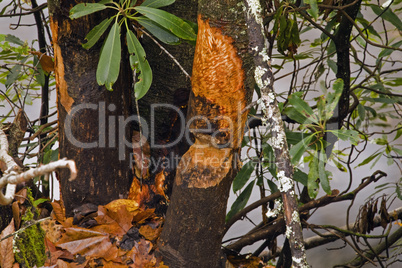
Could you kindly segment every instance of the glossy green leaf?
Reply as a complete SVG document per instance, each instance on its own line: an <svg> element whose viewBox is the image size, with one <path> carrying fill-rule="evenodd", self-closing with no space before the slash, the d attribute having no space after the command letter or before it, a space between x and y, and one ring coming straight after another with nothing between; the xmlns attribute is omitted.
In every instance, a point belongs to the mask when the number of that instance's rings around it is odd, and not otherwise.
<svg viewBox="0 0 402 268"><path fill-rule="evenodd" d="M97 3L82 3L75 5L70 11L70 19L75 19L103 10L107 8L107 6L103 4Z"/></svg>
<svg viewBox="0 0 402 268"><path fill-rule="evenodd" d="M108 90L112 91L112 86L116 81L118 77L120 68L121 52L120 27L117 20L112 27L104 44L101 52L96 74L97 81L99 85L105 85Z"/></svg>
<svg viewBox="0 0 402 268"><path fill-rule="evenodd" d="M237 174L233 182L233 192L236 192L244 187L244 186L248 181L249 180L251 175L254 170L256 165L254 162L255 161L250 161L243 165L243 166L239 172Z"/></svg>
<svg viewBox="0 0 402 268"><path fill-rule="evenodd" d="M146 55L144 50L142 46L132 31L128 29L127 36L127 41L128 49L130 54L130 62L132 69L136 68L136 70L140 73L138 77L138 81L135 83L134 87L135 97L138 99L142 98L148 91L151 85L152 81L152 71L148 62L146 59Z"/></svg>
<svg viewBox="0 0 402 268"><path fill-rule="evenodd" d="M176 1L174 0L146 0L140 5L142 6L154 8L158 8L170 5L174 3Z"/></svg>
<svg viewBox="0 0 402 268"><path fill-rule="evenodd" d="M96 43L106 30L109 26L113 19L114 18L110 18L104 20L90 31L85 38L85 39L89 41L81 46L86 49L89 49Z"/></svg>
<svg viewBox="0 0 402 268"><path fill-rule="evenodd" d="M402 22L400 18L389 8L384 12L384 9L381 8L377 5L370 5L370 6L375 14L379 16L379 15L385 20L386 20L392 24L400 31L402 31Z"/></svg>
<svg viewBox="0 0 402 268"><path fill-rule="evenodd" d="M331 194L331 188L329 183L329 179L326 172L325 167L326 160L325 150L320 150L318 153L319 157L319 161L318 168L320 183L324 191L329 195Z"/></svg>
<svg viewBox="0 0 402 268"><path fill-rule="evenodd" d="M318 159L317 157L313 157L312 161L310 163L309 167L310 167L308 175L308 186L307 184L308 192L310 198L315 199L316 195L317 197L318 192L319 184L318 186L317 180L319 176L318 167Z"/></svg>
<svg viewBox="0 0 402 268"><path fill-rule="evenodd" d="M148 7L138 6L134 8L142 14L170 31L178 37L187 40L196 40L196 35L192 27L183 20L165 11Z"/></svg>
<svg viewBox="0 0 402 268"><path fill-rule="evenodd" d="M359 133L356 131L354 130L340 129L338 130L330 130L331 134L332 133L340 139L344 141L345 141L349 140L353 145L357 145L360 139L359 137Z"/></svg>
<svg viewBox="0 0 402 268"><path fill-rule="evenodd" d="M153 21L146 17L141 16L136 19L142 26L146 29L154 36L161 41L166 44L175 45L180 43L180 39L169 31Z"/></svg>
<svg viewBox="0 0 402 268"><path fill-rule="evenodd" d="M299 142L291 148L289 152L291 157L291 161L293 165L297 165L299 162L305 151L308 150L309 146L310 143L314 136L314 134L311 134L304 138Z"/></svg>
<svg viewBox="0 0 402 268"><path fill-rule="evenodd" d="M237 198L232 205L231 208L226 217L226 221L227 221L231 218L238 212L244 208L248 201L251 195L254 184L254 181L251 181L244 190Z"/></svg>

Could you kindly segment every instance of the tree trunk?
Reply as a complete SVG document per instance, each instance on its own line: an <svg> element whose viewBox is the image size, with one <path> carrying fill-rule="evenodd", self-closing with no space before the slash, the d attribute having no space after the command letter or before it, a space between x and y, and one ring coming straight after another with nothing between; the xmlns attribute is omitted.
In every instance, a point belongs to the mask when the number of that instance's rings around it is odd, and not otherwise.
<svg viewBox="0 0 402 268"><path fill-rule="evenodd" d="M128 62L127 50L123 47L120 75L111 92L106 90L105 86L98 86L96 79L96 71L102 42L98 42L94 47L89 50L82 48L86 34L95 26L104 19L105 13L97 13L72 21L68 18L69 10L78 2L70 0L49 2L50 18L53 40L57 94L57 101L59 124L59 148L60 158L66 157L76 162L78 173L76 180L70 182L68 171L60 170L61 191L67 215L71 215L73 209L84 203L105 204L115 199L123 197L127 194L131 181L130 152L132 152L128 145L130 130L130 121L128 117L131 113L132 72Z"/></svg>
<svg viewBox="0 0 402 268"><path fill-rule="evenodd" d="M166 216L166 220L159 243L159 248L166 264L172 267L220 267L222 263L221 243L225 220L227 200L232 180L237 172L237 162L247 114L242 112L251 98L253 87L251 58L247 53L248 44L245 21L241 1L234 0L224 1L213 1L199 0L198 35L193 67L191 91L187 118L190 132L195 141L183 156L178 167L174 184L170 205Z"/></svg>
<svg viewBox="0 0 402 268"><path fill-rule="evenodd" d="M149 134L147 138L151 148L150 174L148 180L142 180L142 184L150 185L154 185L156 176L162 171L165 176L165 181L164 186L166 196L170 196L178 163L181 157L187 150L189 146L183 136L187 105L191 88L191 80L184 74L173 60L161 49L160 45L164 47L180 64L189 74L191 72L193 61L195 46L188 43L184 42L179 45L168 45L158 41L159 45L148 37L143 35L142 43L146 52L149 63L153 72L153 79L151 87L147 94L143 98L139 100L140 115L147 123L147 129L143 127L143 131L148 131ZM191 21L195 23L197 19L197 0L178 0L172 5L163 9L181 18ZM166 200L156 197L150 197L149 207L155 207L158 214L166 214Z"/></svg>

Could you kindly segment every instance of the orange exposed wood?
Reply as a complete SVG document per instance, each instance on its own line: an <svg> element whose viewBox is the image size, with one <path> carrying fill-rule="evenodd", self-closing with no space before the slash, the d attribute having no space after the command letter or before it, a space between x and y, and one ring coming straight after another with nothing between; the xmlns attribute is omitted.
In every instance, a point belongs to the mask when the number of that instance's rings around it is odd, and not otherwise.
<svg viewBox="0 0 402 268"><path fill-rule="evenodd" d="M54 56L55 62L54 61L55 71L55 75L59 101L67 112L70 113L72 105L74 101L70 95L69 95L67 90L68 86L64 78L64 68L63 59L60 46L58 44L58 36L59 26L57 21L54 21L50 16L50 23L52 34L52 39L54 52Z"/></svg>
<svg viewBox="0 0 402 268"><path fill-rule="evenodd" d="M190 125L191 131L195 137L195 142L181 159L176 176L176 184L199 188L206 188L218 185L232 170L234 158L233 154L240 146L242 140L244 127L247 117L247 113L241 113L247 104L245 84L245 74L243 70L243 62L231 37L224 34L220 28L210 26L209 20L203 20L199 15L198 20L198 34L193 66L192 83L192 94L190 98L188 119L192 121Z"/></svg>
<svg viewBox="0 0 402 268"><path fill-rule="evenodd" d="M205 98L206 102L211 106L209 110L210 114L205 114L205 105L192 103L195 114L208 116L210 120L214 118L217 119L217 129L227 135L226 140L232 139L231 148L239 148L242 137L244 125L248 115L240 112L246 107L246 92L244 84L245 76L242 66L242 60L237 50L233 44L234 40L230 37L223 34L221 29L215 27L211 27L208 20L203 20L199 14L198 21L198 32L196 48L194 59L192 79L192 90L195 97Z"/></svg>

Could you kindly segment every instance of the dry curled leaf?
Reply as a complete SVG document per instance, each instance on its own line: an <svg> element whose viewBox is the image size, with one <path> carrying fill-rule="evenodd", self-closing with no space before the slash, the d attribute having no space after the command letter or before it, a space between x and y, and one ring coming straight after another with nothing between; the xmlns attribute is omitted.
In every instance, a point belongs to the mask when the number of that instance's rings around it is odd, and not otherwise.
<svg viewBox="0 0 402 268"><path fill-rule="evenodd" d="M54 63L53 58L39 51L30 51L30 53L37 56L39 60L43 70L48 73L54 71Z"/></svg>
<svg viewBox="0 0 402 268"><path fill-rule="evenodd" d="M12 236L0 242L0 267L7 268L12 268L13 266L14 261L13 244L13 238ZM0 240L9 235L15 232L14 225L14 220L12 219L8 226L3 230L0 236Z"/></svg>

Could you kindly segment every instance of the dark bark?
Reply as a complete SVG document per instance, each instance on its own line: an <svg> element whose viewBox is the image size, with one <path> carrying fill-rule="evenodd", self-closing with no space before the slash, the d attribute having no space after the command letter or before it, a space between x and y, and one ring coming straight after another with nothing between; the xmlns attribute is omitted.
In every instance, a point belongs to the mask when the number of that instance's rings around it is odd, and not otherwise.
<svg viewBox="0 0 402 268"><path fill-rule="evenodd" d="M221 243L223 235L227 200L231 183L237 171L236 162L247 114L241 112L250 100L253 87L251 75L252 67L250 59L246 52L248 43L243 12L239 1L199 1L198 34L192 74L192 90L189 103L188 121L199 115L204 120L195 120L191 122L189 127L194 138L195 142L183 156L178 167L175 180L170 204L159 243L159 248L165 263L172 267L222 267ZM206 124L206 120L210 123L210 127Z"/></svg>
<svg viewBox="0 0 402 268"><path fill-rule="evenodd" d="M144 97L139 100L140 116L144 118L148 124L148 129L150 134L147 138L151 145L151 156L150 179L143 180L143 184L151 185L155 183L155 176L163 170L166 177L165 184L165 194L170 197L177 166L181 157L187 150L189 145L181 135L184 131L185 118L187 111L187 105L191 88L191 81L180 69L174 61L152 40L145 35L141 41L146 52L148 60L153 72L153 81L150 89ZM159 41L160 45L164 47L180 64L189 74L191 72L193 61L195 46L184 41L179 45L168 45ZM197 0L178 0L172 5L163 9L181 18L194 22L196 22L197 8ZM167 207L164 202L158 202L158 198L152 198L148 205L156 208L157 214L165 214ZM166 166L160 163L168 163Z"/></svg>
<svg viewBox="0 0 402 268"><path fill-rule="evenodd" d="M354 3L354 4L348 7L341 12L341 20L338 28L332 40L336 46L337 62L337 70L336 77L342 79L344 83L343 91L338 104L334 112L333 118L337 121L333 123L331 118L327 124L327 129L332 130L341 129L344 120L349 113L350 89L350 60L349 56L350 46L350 37L353 26L353 23L360 9L361 0L348 0L344 2L344 6ZM337 137L333 134L327 131L326 138L330 145L325 151L328 159L332 151L333 147L337 140Z"/></svg>
<svg viewBox="0 0 402 268"><path fill-rule="evenodd" d="M104 13L98 13L71 21L68 17L70 8L78 3L72 0L50 2L51 25L56 68L55 72L58 98L57 102L59 122L59 148L60 158L66 157L75 160L78 172L76 180L70 182L68 171L64 170L60 171L61 192L67 215L71 215L73 209L84 203L105 204L112 200L124 197L127 193L132 179L129 154L132 150L125 144L124 140L130 141L131 132L129 123L124 121L131 113L132 72L128 62L127 50L123 47L120 75L111 92L96 83L96 71L102 42L98 42L94 47L89 50L82 48L86 34L103 19ZM87 107L82 105L92 105Z"/></svg>

